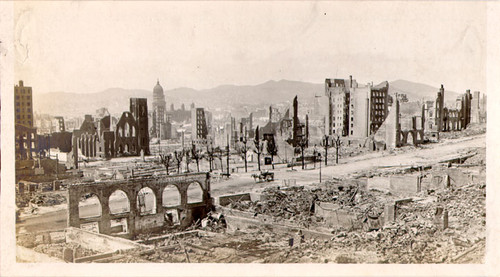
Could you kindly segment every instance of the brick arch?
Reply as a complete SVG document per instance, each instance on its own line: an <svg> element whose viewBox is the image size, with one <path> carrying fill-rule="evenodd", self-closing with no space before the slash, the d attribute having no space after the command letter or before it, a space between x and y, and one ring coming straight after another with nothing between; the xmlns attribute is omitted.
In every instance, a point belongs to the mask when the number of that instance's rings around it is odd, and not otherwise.
<svg viewBox="0 0 500 277"><path fill-rule="evenodd" d="M90 191L84 191L81 193L79 195L77 199L78 199L78 214L79 218L86 218L81 216L81 209L80 204L82 201L81 199L85 196L89 194L93 195L92 196L92 197L96 196L99 204L99 215L98 217L102 217L103 213L104 213L103 209L103 205L102 196L98 191L92 190ZM90 218L96 217L97 216L90 216Z"/></svg>
<svg viewBox="0 0 500 277"><path fill-rule="evenodd" d="M194 181L189 183L189 184L186 188L187 202L188 204L192 204L202 202L204 197L204 191L203 187L201 183L196 181ZM191 192L190 188L192 188Z"/></svg>
<svg viewBox="0 0 500 277"><path fill-rule="evenodd" d="M108 202L110 213L113 214L127 213L131 212L132 209L131 204L130 198L128 194L126 192L119 188L117 188L106 198L108 198ZM124 194L127 201L128 207L128 211L125 211L121 212L117 211L115 212L111 211L111 196L114 196L112 195L118 192L122 192Z"/></svg>
<svg viewBox="0 0 500 277"><path fill-rule="evenodd" d="M174 184L170 184L166 185L161 189L162 193L161 192L162 198L162 205L163 207L167 207L180 206L182 202L182 196L178 186ZM173 195L177 196L177 201L176 199L175 203L168 203L168 199L166 202L165 199L165 193L168 187L174 188L176 190L172 192L175 194ZM176 195L175 193L176 191Z"/></svg>
<svg viewBox="0 0 500 277"><path fill-rule="evenodd" d="M139 189L136 194L136 208L138 212L138 214L143 215L155 214L158 213L158 209L157 200L158 202L157 192L155 192L155 189L151 187L146 185ZM154 198L153 205L153 209L151 213L147 213L146 211L142 212L140 207L141 207L143 203L146 210L147 206L147 202L146 198L147 194L145 194L143 199L141 199L141 195L140 192L144 190L153 192L152 193Z"/></svg>

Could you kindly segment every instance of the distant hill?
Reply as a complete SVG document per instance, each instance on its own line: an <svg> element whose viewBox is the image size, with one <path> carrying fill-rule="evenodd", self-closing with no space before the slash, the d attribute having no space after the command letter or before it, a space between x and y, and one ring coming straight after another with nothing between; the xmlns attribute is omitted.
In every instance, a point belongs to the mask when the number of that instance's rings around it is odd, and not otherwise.
<svg viewBox="0 0 500 277"><path fill-rule="evenodd" d="M212 109L229 107L233 110L237 110L244 106L260 106L266 109L268 105L291 101L296 94L300 102L313 102L313 95L322 95L324 91L324 84L319 84L296 81L283 80L277 81L272 80L261 84L241 86L235 85L222 85L211 89L199 90L183 87L164 91L168 110L170 109L170 104L174 104L177 110L183 102L188 110L190 103L194 103L198 106L205 107ZM96 110L102 107L106 107L112 115L118 115L122 112L129 109L129 101L130 97L147 98L149 109L152 105L152 90L112 88L96 93L82 94L63 92L53 92L42 94L35 94L33 99L35 112L68 117L82 116L86 114L95 114ZM390 83L389 89L391 93L406 93L410 101L423 99L435 99L438 89L429 85L402 80L397 80ZM451 91L445 91L446 100L455 100L459 94Z"/></svg>
<svg viewBox="0 0 500 277"><path fill-rule="evenodd" d="M194 103L198 106L213 108L228 107L235 109L243 105L256 106L254 105L265 106L286 101L291 101L295 95L304 101L312 101L313 95L323 93L324 88L323 84L315 84L295 81L282 80L278 81L269 81L258 85L252 86L223 85L211 89L197 90L190 88L178 88L164 91L168 110L172 102L178 110L183 102L188 110L190 103ZM65 116L81 116L85 114L94 114L98 108L106 107L111 114L119 114L129 108L129 97L148 98L148 108L152 103L152 90L111 88L101 92L88 94L81 94L58 92L34 95L34 108L36 112Z"/></svg>
<svg viewBox="0 0 500 277"><path fill-rule="evenodd" d="M420 100L422 98L430 100L435 100L439 88L435 87L425 84L413 82L405 80L397 80L389 83L389 93L393 95L396 93L402 93L406 94L410 101ZM445 101L455 101L460 94L453 91L448 91L445 86Z"/></svg>

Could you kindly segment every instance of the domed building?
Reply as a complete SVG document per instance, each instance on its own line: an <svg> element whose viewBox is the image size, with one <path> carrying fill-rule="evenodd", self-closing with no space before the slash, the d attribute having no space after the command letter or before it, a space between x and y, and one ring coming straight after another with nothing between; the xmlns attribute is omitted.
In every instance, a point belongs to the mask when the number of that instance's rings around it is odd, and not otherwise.
<svg viewBox="0 0 500 277"><path fill-rule="evenodd" d="M161 128L165 121L166 102L163 89L158 80L157 83L153 89L153 118L152 131L151 133L152 137L161 138L162 136L161 132Z"/></svg>

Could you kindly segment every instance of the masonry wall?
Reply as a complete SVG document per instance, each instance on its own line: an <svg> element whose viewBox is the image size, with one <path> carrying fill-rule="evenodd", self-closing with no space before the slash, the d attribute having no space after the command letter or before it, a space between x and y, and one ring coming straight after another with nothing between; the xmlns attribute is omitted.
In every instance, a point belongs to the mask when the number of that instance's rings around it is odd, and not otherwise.
<svg viewBox="0 0 500 277"><path fill-rule="evenodd" d="M191 173L187 174L165 176L158 178L142 178L86 183L73 184L68 186L68 226L80 228L81 224L97 223L99 233L107 234L111 234L111 220L126 219L128 228L128 233L123 236L127 237L132 237L140 233L147 232L162 228L166 222L164 217L167 210L175 209L181 217L181 225L188 226L192 220L204 217L211 207L210 186L209 173ZM80 218L79 213L79 203L83 196L91 194L95 195L99 200L101 207L101 215L97 217L87 218ZM156 209L152 214L142 215L137 207L138 197L139 192L146 187L150 188L153 192L156 200ZM130 211L118 214L110 214L109 198L117 190L124 192L128 199ZM167 186L174 186L179 191L180 204L172 206L163 205L163 192ZM188 197L188 188L193 185L198 186L202 192L202 198L201 202L191 203Z"/></svg>

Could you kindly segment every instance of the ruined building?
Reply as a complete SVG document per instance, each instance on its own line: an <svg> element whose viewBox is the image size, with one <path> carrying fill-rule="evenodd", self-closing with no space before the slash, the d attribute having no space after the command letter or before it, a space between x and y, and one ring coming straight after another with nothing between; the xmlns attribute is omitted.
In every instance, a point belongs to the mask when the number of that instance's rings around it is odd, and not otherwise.
<svg viewBox="0 0 500 277"><path fill-rule="evenodd" d="M72 149L69 156L68 162L68 166L78 168L78 159L105 158L107 159L120 156L139 155L142 153L147 156L150 152L149 147L147 99L141 98L130 98L130 111L124 111L115 126L109 115L97 120L90 115L86 115L85 119L79 129L74 129L72 137Z"/></svg>
<svg viewBox="0 0 500 277"><path fill-rule="evenodd" d="M397 97L387 117L374 136L374 143L382 148L381 150L388 148L395 148L407 145L412 145L416 146L424 142L425 120L425 107L423 104L415 102L401 103Z"/></svg>
<svg viewBox="0 0 500 277"><path fill-rule="evenodd" d="M444 101L445 95L444 87L443 84L437 94L437 96L434 107L430 106L434 103L428 102L427 112L430 116L434 114L434 123L431 127L430 132L437 132L456 131L465 129L471 121L471 116L472 96L469 90L457 99L455 108L445 107Z"/></svg>
<svg viewBox="0 0 500 277"><path fill-rule="evenodd" d="M481 98L481 93L479 91L475 91L472 98L471 103L471 123L485 123L486 121L486 95L482 94L484 95Z"/></svg>
<svg viewBox="0 0 500 277"><path fill-rule="evenodd" d="M148 118L148 114L147 99L143 98L130 98L130 111L132 115L136 120L138 127L137 131L137 135L138 145L139 151L143 151L146 156L150 154L149 145L149 141Z"/></svg>
<svg viewBox="0 0 500 277"><path fill-rule="evenodd" d="M15 85L14 91L15 97L15 124L20 124L32 128L33 126L33 121L32 98L32 87L25 87L23 81L19 80L19 85Z"/></svg>
<svg viewBox="0 0 500 277"><path fill-rule="evenodd" d="M369 84L361 87L350 75L349 79L325 79L325 96L328 102L328 115L324 118L325 126L325 134L330 135L336 135L354 137L366 137L377 132L387 116L388 112L389 98L388 92L389 88L389 83L385 81L376 86Z"/></svg>
<svg viewBox="0 0 500 277"><path fill-rule="evenodd" d="M371 88L369 101L370 105L370 116L368 121L370 122L370 134L374 134L383 123L388 114L388 109L389 97L388 93L389 87L389 82L385 81L376 86Z"/></svg>
<svg viewBox="0 0 500 277"><path fill-rule="evenodd" d="M172 176L133 178L126 180L113 180L98 182L72 184L68 186L68 213L67 222L68 226L85 229L95 229L97 233L112 235L116 235L127 238L133 238L138 234L164 230L177 224L185 228L195 221L204 218L211 209L212 205L210 194L210 181L208 173L193 173ZM98 201L99 217L84 217L79 211L81 198L86 195L96 196ZM124 210L110 204L110 199L121 196L127 204L127 209Z"/></svg>
<svg viewBox="0 0 500 277"><path fill-rule="evenodd" d="M191 126L192 130L192 141L196 143L206 141L208 135L208 131L207 120L206 120L204 108L192 108L191 111L192 113L191 118L192 122Z"/></svg>
<svg viewBox="0 0 500 277"><path fill-rule="evenodd" d="M239 131L240 137L245 137L247 138L252 137L254 136L253 119L253 113L249 113L251 114L249 116L245 118L241 118L239 126Z"/></svg>
<svg viewBox="0 0 500 277"><path fill-rule="evenodd" d="M353 88L353 82L352 77L349 80L337 79L332 80L327 78L325 81L325 95L328 97L329 101L328 130L329 135L337 134L343 136L348 136L349 132L349 106L350 92L349 88ZM355 81L354 87L358 87L356 81Z"/></svg>
<svg viewBox="0 0 500 277"><path fill-rule="evenodd" d="M298 100L296 95L293 101L293 107L292 130L292 137L288 140L289 144L295 147L299 146L301 143L305 143L306 147L308 147L308 115L306 115L306 123L301 123L298 117Z"/></svg>
<svg viewBox="0 0 500 277"><path fill-rule="evenodd" d="M16 160L25 159L31 159L36 156L38 152L37 137L37 132L34 126L32 100L32 87L25 87L23 81L19 80L19 85L15 85L14 89L15 109L15 146Z"/></svg>
<svg viewBox="0 0 500 277"><path fill-rule="evenodd" d="M445 93L444 86L442 85L437 94L436 101L414 102L401 103L397 96L395 102L386 119L377 132L374 137L374 141L381 145L388 148L394 148L406 145L418 145L424 142L424 132L433 134L441 132L464 130L471 121L471 104L472 96L469 90L456 100L455 107L446 107L444 99Z"/></svg>

